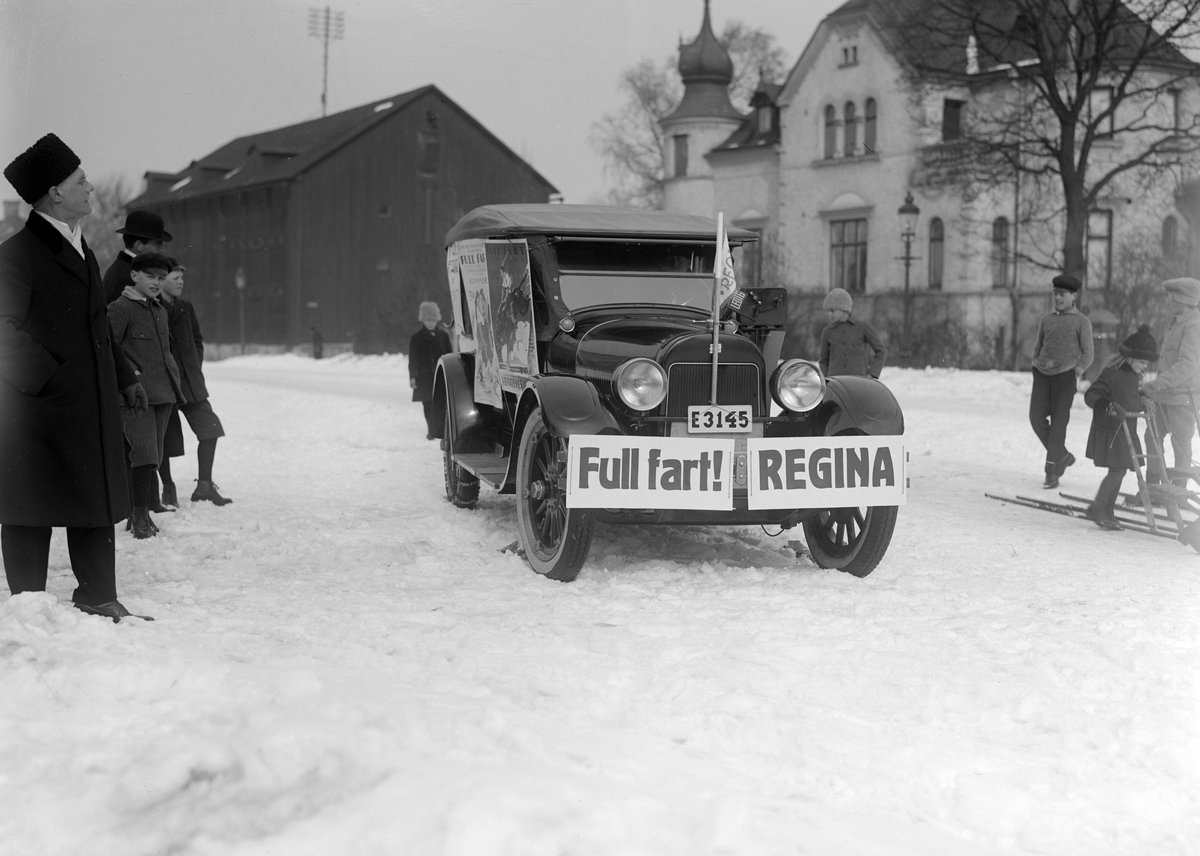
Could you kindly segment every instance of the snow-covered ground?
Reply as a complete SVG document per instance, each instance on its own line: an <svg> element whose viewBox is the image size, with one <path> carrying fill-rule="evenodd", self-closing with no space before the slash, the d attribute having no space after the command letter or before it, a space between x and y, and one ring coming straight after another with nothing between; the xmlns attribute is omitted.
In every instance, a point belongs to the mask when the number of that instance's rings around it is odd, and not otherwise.
<svg viewBox="0 0 1200 856"><path fill-rule="evenodd" d="M190 504L158 519L162 535L141 543L118 531L119 592L123 603L158 620L114 623L69 608L72 581L61 531L55 535L49 592L0 600L0 852L6 856L201 856L393 856L700 856L724 854L1164 856L1200 853L1200 556L1179 543L987 500L984 492L1041 494L1041 452L1027 424L1027 375L888 369L883 376L905 406L913 488L885 562L865 581L815 567L787 546L796 531L773 538L759 529L602 528L577 583L543 580L503 547L516 538L514 501L484 489L478 511L455 510L443 498L440 454L409 395L404 358L241 357L205 366L214 403L230 435L219 446L215 479L235 505ZM1101 475L1082 455L1090 414L1078 398L1068 439L1080 462L1063 478L1063 490L1091 495ZM192 435L187 457L174 463L182 497L196 474Z"/></svg>

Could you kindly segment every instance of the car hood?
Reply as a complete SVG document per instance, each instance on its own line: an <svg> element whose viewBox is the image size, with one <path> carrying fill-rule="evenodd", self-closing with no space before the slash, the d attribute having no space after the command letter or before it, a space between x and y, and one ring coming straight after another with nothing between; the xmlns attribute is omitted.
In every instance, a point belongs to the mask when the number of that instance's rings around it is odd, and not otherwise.
<svg viewBox="0 0 1200 856"><path fill-rule="evenodd" d="M617 367L628 360L640 357L651 359L663 364L674 362L706 362L710 360L711 332L700 322L661 318L622 318L583 327L578 331L574 371L580 376L595 379L610 379ZM761 362L761 357L753 343L737 335L721 334L721 362Z"/></svg>

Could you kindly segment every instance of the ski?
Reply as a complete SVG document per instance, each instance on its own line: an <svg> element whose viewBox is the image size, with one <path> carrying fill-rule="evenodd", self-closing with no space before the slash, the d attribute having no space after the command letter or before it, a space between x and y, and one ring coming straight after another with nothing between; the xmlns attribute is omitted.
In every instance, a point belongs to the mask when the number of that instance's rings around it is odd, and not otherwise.
<svg viewBox="0 0 1200 856"><path fill-rule="evenodd" d="M1090 521L1085 508L1080 506L1021 496L1009 497L985 493L985 497L994 499L1003 502L1046 511ZM1148 525L1122 520L1122 524L1127 530L1175 540L1177 536L1173 529L1169 531L1164 527L1156 532L1150 529Z"/></svg>
<svg viewBox="0 0 1200 856"><path fill-rule="evenodd" d="M1145 518L1139 498L1134 494L1134 499L1138 500L1138 506L1134 506L1118 504L1114 510L1116 518L1124 522L1127 518L1137 522L1144 522ZM1059 496L1069 501L1090 504L1091 500L1085 497L1075 496L1060 492ZM1156 507L1154 515L1156 520L1172 525L1173 523L1167 514Z"/></svg>

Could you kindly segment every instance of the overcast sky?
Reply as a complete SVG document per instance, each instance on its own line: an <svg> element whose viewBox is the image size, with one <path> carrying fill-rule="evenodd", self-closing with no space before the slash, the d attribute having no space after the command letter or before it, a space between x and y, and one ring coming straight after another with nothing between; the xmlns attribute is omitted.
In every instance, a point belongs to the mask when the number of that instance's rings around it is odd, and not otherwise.
<svg viewBox="0 0 1200 856"><path fill-rule="evenodd" d="M320 117L322 43L308 35L308 0L0 0L0 163L6 164L44 133L55 131L81 158L90 178L124 175L137 187L145 170L173 172L238 136ZM588 142L592 123L620 106L620 71L644 57L659 59L675 55L680 37L690 42L699 30L704 0L339 0L331 8L345 12L345 37L330 46L328 108L331 113L430 84L437 86L555 184L570 202L595 201L605 190L603 164ZM793 64L822 18L846 0L712 0L713 28L718 32L734 18L773 33ZM0 177L0 198L17 199L12 187Z"/></svg>

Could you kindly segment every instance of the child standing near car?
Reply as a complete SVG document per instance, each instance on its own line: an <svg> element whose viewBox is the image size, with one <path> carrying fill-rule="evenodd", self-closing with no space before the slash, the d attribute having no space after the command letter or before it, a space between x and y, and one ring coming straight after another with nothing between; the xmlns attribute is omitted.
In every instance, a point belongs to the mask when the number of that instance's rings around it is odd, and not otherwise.
<svg viewBox="0 0 1200 856"><path fill-rule="evenodd" d="M1104 530L1119 530L1123 528L1114 515L1115 505L1125 474L1136 465L1133 455L1142 453L1136 432L1136 417L1129 417L1128 413L1140 410L1138 387L1142 372L1159 357L1157 344L1146 325L1121 342L1117 353L1085 393L1084 401L1094 411L1086 451L1097 467L1107 467L1108 471L1088 511L1089 518ZM1130 441L1123 438L1122 423L1128 424ZM1131 452L1130 439L1134 448Z"/></svg>
<svg viewBox="0 0 1200 856"><path fill-rule="evenodd" d="M830 322L822 332L820 347L819 366L824 376L839 375L868 376L878 380L886 359L887 350L879 336L869 323L851 318L853 303L851 295L843 289L835 288L826 295L823 304Z"/></svg>
<svg viewBox="0 0 1200 856"><path fill-rule="evenodd" d="M133 501L131 528L135 538L143 539L157 535L157 530L149 516L149 507L156 484L156 470L162 458L164 440L171 409L183 400L178 369L170 351L169 323L166 310L157 299L172 265L166 256L158 253L147 253L133 259L131 273L133 285L125 286L120 297L108 305L108 317L113 339L121 349L147 394L149 407L143 414L122 406L121 410L124 433L130 449L129 458L132 469Z"/></svg>

